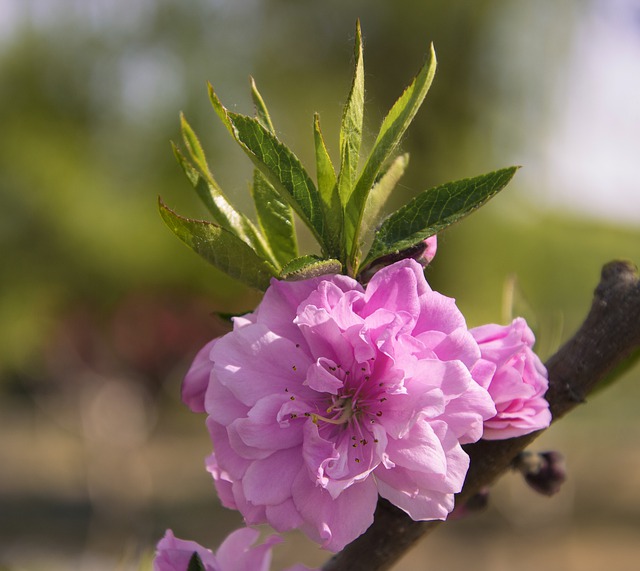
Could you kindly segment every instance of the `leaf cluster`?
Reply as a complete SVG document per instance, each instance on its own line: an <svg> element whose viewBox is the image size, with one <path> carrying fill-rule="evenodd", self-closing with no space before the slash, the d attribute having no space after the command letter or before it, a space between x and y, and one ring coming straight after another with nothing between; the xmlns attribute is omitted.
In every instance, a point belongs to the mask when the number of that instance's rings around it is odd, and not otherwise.
<svg viewBox="0 0 640 571"><path fill-rule="evenodd" d="M256 114L252 117L233 112L224 106L210 84L209 95L214 110L235 141L255 165L251 192L257 215L256 224L231 204L212 175L200 142L185 118L181 116L182 137L188 157L174 144L174 153L183 170L212 217L211 221L191 220L178 215L159 200L160 213L169 228L186 244L216 267L252 287L264 290L272 277L283 279L303 279L327 273L345 273L354 277L381 258L399 253L416 245L472 212L501 190L513 176L518 167L510 167L472 178L447 183L420 193L405 205L381 221L380 214L384 204L407 168L408 154L393 157L399 143L423 102L435 75L436 57L432 46L427 60L385 117L367 158L360 158L364 111L364 71L362 38L359 22L356 27L354 74L342 117L339 142L340 162L337 171L327 150L317 113L313 122L316 170L315 182L295 154L277 137L265 102L251 78L251 92ZM294 214L308 227L320 246L321 256L299 255L294 222Z"/></svg>

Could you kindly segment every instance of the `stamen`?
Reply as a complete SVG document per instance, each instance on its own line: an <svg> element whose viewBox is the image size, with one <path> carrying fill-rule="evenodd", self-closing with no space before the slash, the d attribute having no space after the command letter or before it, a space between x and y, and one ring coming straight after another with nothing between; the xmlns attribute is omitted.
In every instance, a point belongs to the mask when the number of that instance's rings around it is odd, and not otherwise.
<svg viewBox="0 0 640 571"><path fill-rule="evenodd" d="M353 415L353 411L349 408L344 408L341 415L337 418L329 418L313 413L311 413L312 420L316 425L318 420L321 420L328 423L338 425L348 423L350 419Z"/></svg>

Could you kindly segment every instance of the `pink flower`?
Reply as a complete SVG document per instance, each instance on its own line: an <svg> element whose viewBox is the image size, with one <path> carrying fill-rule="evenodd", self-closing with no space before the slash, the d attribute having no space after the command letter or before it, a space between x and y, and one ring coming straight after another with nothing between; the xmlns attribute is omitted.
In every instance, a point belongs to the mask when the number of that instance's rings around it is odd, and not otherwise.
<svg viewBox="0 0 640 571"><path fill-rule="evenodd" d="M204 403L204 396L209 383L209 379L211 372L211 364L209 356L217 340L216 338L205 345L197 354L190 368L185 377L182 387L182 401L194 412L205 412Z"/></svg>
<svg viewBox="0 0 640 571"><path fill-rule="evenodd" d="M508 326L488 324L470 330L480 347L482 358L473 369L474 378L488 390L496 405L497 415L485 422L483 438L492 440L512 438L548 427L551 421L549 406L544 396L548 388L547 370L532 349L535 339L531 330L524 319L518 317Z"/></svg>
<svg viewBox="0 0 640 571"><path fill-rule="evenodd" d="M328 550L337 551L364 532L371 523L379 494L408 513L415 520L445 519L453 507L455 493L461 489L468 467L468 457L459 445L480 439L484 420L493 417L496 411L487 391L473 380L470 371L481 353L453 300L431 290L417 261L406 259L379 270L364 289L358 282L341 274L296 282L272 282L256 312L234 320L234 330L217 341L209 351L211 373L204 403L215 453L206 462L224 506L240 510L248 524L267 522L279 531L299 528ZM192 376L185 379L187 394L193 381Z"/></svg>
<svg viewBox="0 0 640 571"><path fill-rule="evenodd" d="M424 240L425 249L424 251L418 260L422 265L428 265L434 258L436 254L437 250L437 237L438 236L434 235Z"/></svg>
<svg viewBox="0 0 640 571"><path fill-rule="evenodd" d="M153 571L186 571L194 552L198 554L203 564L205 571L269 571L271 560L271 546L282 541L280 537L273 535L266 539L263 544L252 547L258 538L259 531L248 528L242 528L231 533L221 545L215 555L208 549L193 541L182 540L175 537L171 530L167 530L164 537L158 544L155 558L153 564ZM309 571L306 566L296 565L287 571Z"/></svg>

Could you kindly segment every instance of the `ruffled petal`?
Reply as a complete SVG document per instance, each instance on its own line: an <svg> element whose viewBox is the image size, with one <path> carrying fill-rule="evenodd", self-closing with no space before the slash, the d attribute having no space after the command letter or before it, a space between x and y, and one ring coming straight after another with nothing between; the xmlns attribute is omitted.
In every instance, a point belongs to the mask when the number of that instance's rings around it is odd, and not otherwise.
<svg viewBox="0 0 640 571"><path fill-rule="evenodd" d="M347 488L338 498L332 498L328 491L312 482L305 473L301 472L295 481L292 489L294 502L305 523L302 527L310 537L324 548L330 551L337 552L364 532L372 523L378 496L375 484L371 478Z"/></svg>
<svg viewBox="0 0 640 571"><path fill-rule="evenodd" d="M293 481L302 467L302 459L297 451L281 450L264 459L252 462L246 471L242 481L245 497L250 503L268 506L280 504L290 498ZM274 474L277 474L277 478L273 478Z"/></svg>
<svg viewBox="0 0 640 571"><path fill-rule="evenodd" d="M205 394L208 386L213 365L210 355L213 348L219 339L216 338L205 345L197 354L182 383L181 394L183 402L194 412L198 413L205 412Z"/></svg>
<svg viewBox="0 0 640 571"><path fill-rule="evenodd" d="M419 316L414 331L414 335L418 335L426 331L433 330L437 330L449 334L461 327L466 327L466 322L461 312L457 307L453 298L447 297L435 291L430 291L420 297L420 305Z"/></svg>
<svg viewBox="0 0 640 571"><path fill-rule="evenodd" d="M274 393L282 394L290 387L295 387L304 393L303 383L306 371L312 360L293 341L278 336L261 325L257 324L245 327L221 338L212 350L212 357L215 361L214 373L218 381L225 386L243 403L248 406L253 406L261 399ZM313 396L309 388L306 394Z"/></svg>
<svg viewBox="0 0 640 571"><path fill-rule="evenodd" d="M157 545L156 554L153 564L153 571L182 571L186 570L194 553L198 553L206 571L219 571L219 567L215 557L211 551L193 541L177 539L171 530L167 530L164 536Z"/></svg>
<svg viewBox="0 0 640 571"><path fill-rule="evenodd" d="M263 544L252 547L260 535L257 530L249 528L242 528L231 533L220 546L216 553L221 571L269 571L271 560L271 549L273 545L284 541L278 536L273 535L265 539Z"/></svg>
<svg viewBox="0 0 640 571"><path fill-rule="evenodd" d="M407 259L381 269L375 274L367 286L365 297L366 304L361 313L365 317L379 309L391 309L398 312L403 311L415 319L420 313L420 296L431 290L425 281L422 266L413 260Z"/></svg>

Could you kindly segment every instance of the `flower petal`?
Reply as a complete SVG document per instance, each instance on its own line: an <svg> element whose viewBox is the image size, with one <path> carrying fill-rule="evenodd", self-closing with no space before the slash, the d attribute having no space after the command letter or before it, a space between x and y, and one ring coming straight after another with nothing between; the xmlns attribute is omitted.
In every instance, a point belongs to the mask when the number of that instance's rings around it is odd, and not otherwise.
<svg viewBox="0 0 640 571"><path fill-rule="evenodd" d="M205 394L208 386L213 364L210 354L218 339L214 339L208 343L198 352L187 373L182 383L181 394L183 402L194 412L200 413L205 411Z"/></svg>
<svg viewBox="0 0 640 571"><path fill-rule="evenodd" d="M218 571L219 567L215 557L211 551L193 541L177 539L171 530L166 530L165 535L157 545L156 556L153 563L153 571L182 571L187 569L190 560L194 553L198 553L206 571Z"/></svg>
<svg viewBox="0 0 640 571"><path fill-rule="evenodd" d="M242 481L245 497L250 503L265 505L275 505L280 504L290 498L293 481L302 467L302 459L297 451L281 450L264 459L254 461L249 465ZM274 474L277 474L277 478L273 478Z"/></svg>
<svg viewBox="0 0 640 571"><path fill-rule="evenodd" d="M220 571L269 571L271 560L271 549L273 545L283 541L281 537L273 535L265 539L263 544L252 547L260 535L257 530L249 528L241 528L231 533L222 543L216 553L219 565Z"/></svg>
<svg viewBox="0 0 640 571"><path fill-rule="evenodd" d="M347 488L336 499L332 498L328 491L312 482L305 473L301 472L296 479L292 489L293 499L298 510L305 521L303 528L308 535L325 549L336 552L365 532L372 522L378 496L376 486L371 478Z"/></svg>
<svg viewBox="0 0 640 571"><path fill-rule="evenodd" d="M221 338L212 351L212 357L215 361L214 373L218 381L225 386L244 404L252 406L262 398L274 393L283 393L289 387L298 387L304 392L302 384L306 370L311 363L311 359L292 341L278 336L259 323L242 328Z"/></svg>

